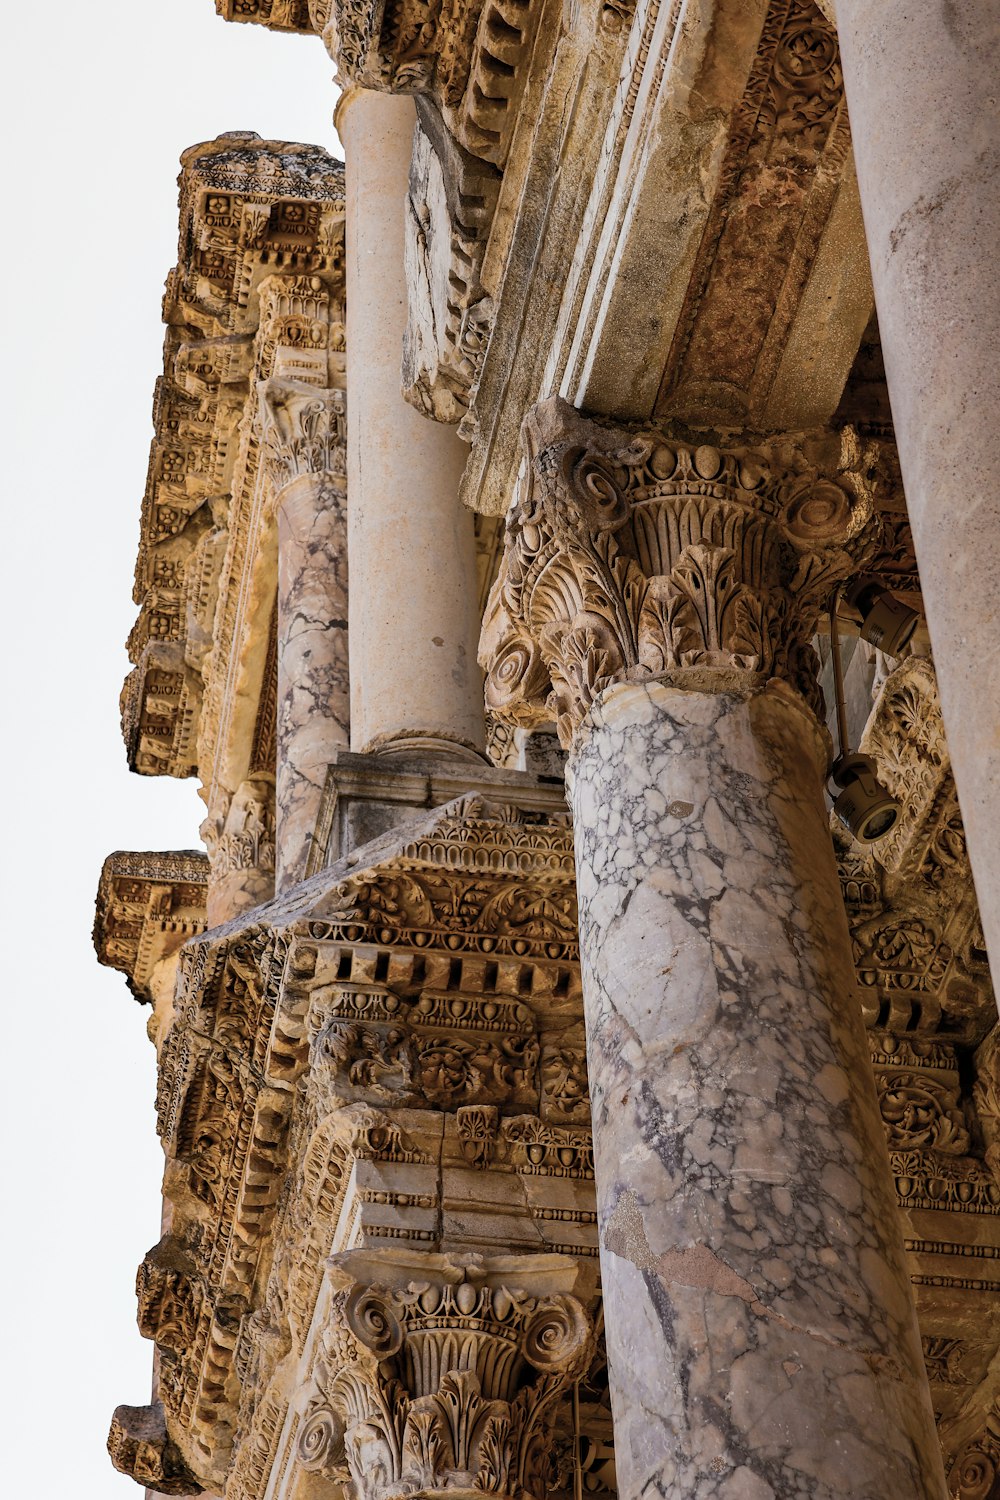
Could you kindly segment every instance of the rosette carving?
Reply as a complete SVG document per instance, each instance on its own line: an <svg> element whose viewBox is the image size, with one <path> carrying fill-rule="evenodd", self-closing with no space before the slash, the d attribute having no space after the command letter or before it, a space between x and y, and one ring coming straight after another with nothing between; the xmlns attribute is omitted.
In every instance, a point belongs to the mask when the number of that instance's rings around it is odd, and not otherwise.
<svg viewBox="0 0 1000 1500"><path fill-rule="evenodd" d="M528 474L508 520L503 563L488 606L481 648L488 709L498 717L532 728L554 718L564 747L593 701L611 684L667 675L693 687L705 686L705 674L719 671L783 677L821 709L810 637L832 588L855 571L877 542L878 529L870 480L874 456L850 432L806 433L730 449L653 430L629 431L596 424L555 397L533 409L526 422Z"/></svg>
<svg viewBox="0 0 1000 1500"><path fill-rule="evenodd" d="M960 1500L993 1500L1000 1477L1000 1413L995 1406L988 1414L984 1428L959 1453L948 1474L949 1494Z"/></svg>
<svg viewBox="0 0 1000 1500"><path fill-rule="evenodd" d="M404 1251L355 1251L333 1256L331 1275L341 1288L332 1299L333 1312L316 1363L316 1388L297 1442L302 1467L342 1482L349 1479L359 1500L398 1500L417 1491L460 1489L467 1496L509 1496L514 1500L543 1500L547 1492L547 1460L557 1408L570 1382L584 1374L594 1355L593 1323L585 1305L571 1290L580 1276L578 1265L566 1256L453 1257Z"/></svg>

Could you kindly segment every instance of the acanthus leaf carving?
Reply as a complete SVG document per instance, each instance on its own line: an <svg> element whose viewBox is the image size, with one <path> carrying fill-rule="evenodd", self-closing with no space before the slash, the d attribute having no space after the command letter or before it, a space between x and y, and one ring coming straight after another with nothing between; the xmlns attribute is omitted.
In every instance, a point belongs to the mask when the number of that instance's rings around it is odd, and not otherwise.
<svg viewBox="0 0 1000 1500"><path fill-rule="evenodd" d="M269 380L259 386L259 406L264 456L276 494L303 475L327 475L346 481L346 393L338 387L323 389L298 381Z"/></svg>
<svg viewBox="0 0 1000 1500"><path fill-rule="evenodd" d="M349 1484L362 1500L393 1500L416 1491L452 1489L483 1496L544 1497L545 1465L556 1409L571 1380L585 1373L593 1356L593 1323L583 1303L571 1290L578 1269L562 1256L488 1257L354 1251L334 1256L331 1263L336 1292L316 1369L316 1385L298 1441L298 1456L304 1467Z"/></svg>
<svg viewBox="0 0 1000 1500"><path fill-rule="evenodd" d="M698 674L733 671L786 678L818 709L820 703L810 639L818 614L836 583L853 572L878 535L865 457L853 434L798 434L753 447L723 448L649 430L630 433L585 419L556 397L537 406L526 420L527 479L508 519L504 560L491 597L481 648L489 710L531 728L555 717L564 746L594 700L611 684L663 675L698 686Z"/></svg>

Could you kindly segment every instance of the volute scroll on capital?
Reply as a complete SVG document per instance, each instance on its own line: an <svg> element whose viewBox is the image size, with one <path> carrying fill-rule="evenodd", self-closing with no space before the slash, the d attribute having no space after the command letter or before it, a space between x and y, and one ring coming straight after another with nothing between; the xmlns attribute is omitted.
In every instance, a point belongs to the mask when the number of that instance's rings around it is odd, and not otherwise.
<svg viewBox="0 0 1000 1500"><path fill-rule="evenodd" d="M264 462L276 496L295 479L305 476L321 476L346 486L346 392L338 387L317 388L307 382L271 379L258 384L259 420Z"/></svg>
<svg viewBox="0 0 1000 1500"><path fill-rule="evenodd" d="M554 718L565 747L591 705L612 684L668 677L676 685L715 692L737 673L743 681L787 680L818 713L822 708L811 638L820 613L836 585L859 569L877 546L880 530L874 499L875 445L862 443L853 430L796 433L731 445L664 429L613 427L584 417L558 397L535 406L526 419L527 472L508 520L503 560L487 608L479 658L486 673L486 706L501 718L532 728Z"/></svg>

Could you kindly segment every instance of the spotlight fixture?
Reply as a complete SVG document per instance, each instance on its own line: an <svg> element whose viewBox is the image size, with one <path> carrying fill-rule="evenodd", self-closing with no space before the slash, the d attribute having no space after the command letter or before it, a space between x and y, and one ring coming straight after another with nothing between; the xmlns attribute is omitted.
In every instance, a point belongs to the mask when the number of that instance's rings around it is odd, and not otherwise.
<svg viewBox="0 0 1000 1500"><path fill-rule="evenodd" d="M857 841L871 845L886 836L898 821L900 811L898 803L878 781L876 764L870 756L857 752L839 755L833 765L830 776L840 791L834 802L834 811Z"/></svg>
<svg viewBox="0 0 1000 1500"><path fill-rule="evenodd" d="M912 637L920 619L920 614L904 604L872 577L862 576L851 583L845 591L846 601L857 610L861 617L860 633L862 638L890 656L899 656Z"/></svg>
<svg viewBox="0 0 1000 1500"><path fill-rule="evenodd" d="M886 836L897 823L900 813L899 805L878 780L876 762L869 756L849 748L842 659L840 649L837 615L838 595L836 591L830 601L830 627L831 655L834 677L839 753L833 764L830 774L838 792L833 804L835 812L856 840L871 845Z"/></svg>

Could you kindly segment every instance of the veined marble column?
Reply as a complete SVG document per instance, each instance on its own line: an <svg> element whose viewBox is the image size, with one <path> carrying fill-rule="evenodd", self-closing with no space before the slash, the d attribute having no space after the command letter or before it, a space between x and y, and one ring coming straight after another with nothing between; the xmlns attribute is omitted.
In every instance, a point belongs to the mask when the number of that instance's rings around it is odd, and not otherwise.
<svg viewBox="0 0 1000 1500"><path fill-rule="evenodd" d="M829 750L815 710L814 662L806 645L829 588L850 569L853 544L873 523L865 459L854 439L803 435L755 449L692 448L662 435L602 428L549 401L529 420L530 471L508 524L506 549L484 636L488 703L523 724L556 712L570 765L604 1296L620 1493L720 1500L942 1500L944 1480L822 790Z"/></svg>
<svg viewBox="0 0 1000 1500"><path fill-rule="evenodd" d="M997 247L1000 242L1000 12L994 0L912 5L905 0L837 0L836 9L847 98L892 411L948 739L994 980L1000 981L1000 669L1000 455L996 436L1000 421L1000 298L997 294Z"/></svg>
<svg viewBox="0 0 1000 1500"><path fill-rule="evenodd" d="M352 748L361 752L417 747L482 756L485 741L481 678L475 657L478 629L473 518L457 499L467 451L452 429L419 415L401 396L401 357L405 324L404 211L415 118L413 100L350 87L338 102L336 121L346 152L347 358L352 417L348 428L349 523L352 578L351 611Z"/></svg>
<svg viewBox="0 0 1000 1500"><path fill-rule="evenodd" d="M279 892L303 878L328 767L335 751L349 744L347 513L344 465L345 395L340 389L322 390L297 382L270 381L261 387L261 418L276 512L278 557L276 760L276 888Z"/></svg>

